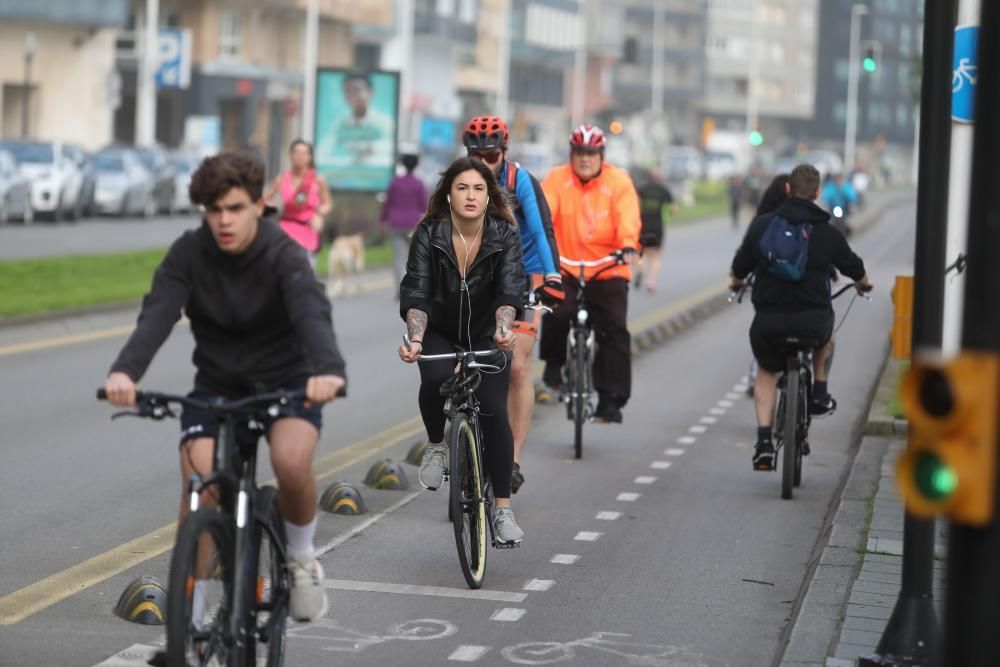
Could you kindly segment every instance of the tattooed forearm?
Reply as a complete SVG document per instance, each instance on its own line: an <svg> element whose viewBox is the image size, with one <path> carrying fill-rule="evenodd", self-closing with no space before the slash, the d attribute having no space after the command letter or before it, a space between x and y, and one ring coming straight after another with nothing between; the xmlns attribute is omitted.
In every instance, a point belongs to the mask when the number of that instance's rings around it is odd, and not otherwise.
<svg viewBox="0 0 1000 667"><path fill-rule="evenodd" d="M496 322L497 330L505 333L511 330L516 314L514 307L504 305L498 308L496 312Z"/></svg>
<svg viewBox="0 0 1000 667"><path fill-rule="evenodd" d="M428 314L418 309L412 308L407 311L406 323L408 336L413 340L422 340L427 327L428 319Z"/></svg>

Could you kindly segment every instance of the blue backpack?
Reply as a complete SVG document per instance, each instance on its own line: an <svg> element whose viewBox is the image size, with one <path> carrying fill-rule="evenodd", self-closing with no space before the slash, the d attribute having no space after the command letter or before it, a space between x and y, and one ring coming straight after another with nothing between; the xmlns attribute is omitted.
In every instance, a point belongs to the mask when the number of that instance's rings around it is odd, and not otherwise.
<svg viewBox="0 0 1000 667"><path fill-rule="evenodd" d="M770 222L758 245L758 249L766 264L769 273L788 282L799 282L804 277L808 255L809 242L813 229L810 223L793 224L783 217L775 215Z"/></svg>

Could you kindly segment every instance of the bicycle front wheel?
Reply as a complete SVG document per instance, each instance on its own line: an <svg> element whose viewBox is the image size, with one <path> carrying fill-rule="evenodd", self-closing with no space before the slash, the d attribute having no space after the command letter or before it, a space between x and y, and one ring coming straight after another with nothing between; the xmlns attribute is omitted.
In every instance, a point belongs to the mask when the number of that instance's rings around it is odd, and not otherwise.
<svg viewBox="0 0 1000 667"><path fill-rule="evenodd" d="M785 375L785 401L784 419L781 425L783 432L782 489L781 498L786 499L792 499L798 446L797 431L800 398L799 393L799 375L798 370L788 370Z"/></svg>
<svg viewBox="0 0 1000 667"><path fill-rule="evenodd" d="M484 483L475 434L465 415L457 414L452 420L449 438L450 462L450 482L452 489L449 495L455 539L463 574L470 588L477 589L481 587L485 576L488 538L486 511L483 494Z"/></svg>
<svg viewBox="0 0 1000 667"><path fill-rule="evenodd" d="M272 487L263 487L257 490L254 505L257 516L253 530L253 557L252 561L254 586L247 613L248 656L254 656L254 664L269 667L281 667L284 662L286 629L290 586L283 549L286 541L283 518L278 507L277 491Z"/></svg>
<svg viewBox="0 0 1000 667"><path fill-rule="evenodd" d="M576 459L582 458L583 428L587 415L587 402L589 391L587 379L589 373L587 347L587 332L580 328L575 328L574 333L573 378L571 400L573 404L574 438L574 454Z"/></svg>
<svg viewBox="0 0 1000 667"><path fill-rule="evenodd" d="M229 664L232 646L226 625L232 613L233 553L233 538L232 525L225 515L214 509L204 508L189 514L179 528L170 564L167 610L167 667L180 667L217 665L221 667Z"/></svg>

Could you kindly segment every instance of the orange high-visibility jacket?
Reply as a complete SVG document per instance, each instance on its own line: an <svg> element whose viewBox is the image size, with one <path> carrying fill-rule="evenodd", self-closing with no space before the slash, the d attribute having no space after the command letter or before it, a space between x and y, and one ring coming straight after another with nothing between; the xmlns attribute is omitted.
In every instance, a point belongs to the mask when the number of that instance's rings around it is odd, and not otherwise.
<svg viewBox="0 0 1000 667"><path fill-rule="evenodd" d="M600 259L622 248L640 249L639 234L641 226L639 202L633 183L625 171L604 162L600 175L585 184L581 183L569 164L554 167L541 184L551 211L553 227L560 255L569 259L588 261ZM631 280L631 271L629 265L621 265L602 272L598 280L616 277ZM600 267L587 268L585 274L588 280L598 271ZM578 275L579 268L570 269L573 275Z"/></svg>

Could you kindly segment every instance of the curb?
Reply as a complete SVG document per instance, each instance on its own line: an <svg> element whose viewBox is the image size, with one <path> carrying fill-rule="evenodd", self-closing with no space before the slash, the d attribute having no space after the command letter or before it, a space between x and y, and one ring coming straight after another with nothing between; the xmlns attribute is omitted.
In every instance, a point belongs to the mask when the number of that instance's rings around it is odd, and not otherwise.
<svg viewBox="0 0 1000 667"><path fill-rule="evenodd" d="M631 347L632 356L637 356L663 343L722 310L729 305L727 288L699 302L678 314L666 318L632 334Z"/></svg>

